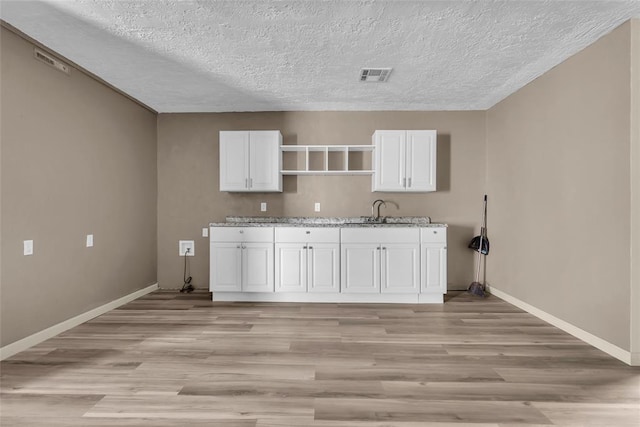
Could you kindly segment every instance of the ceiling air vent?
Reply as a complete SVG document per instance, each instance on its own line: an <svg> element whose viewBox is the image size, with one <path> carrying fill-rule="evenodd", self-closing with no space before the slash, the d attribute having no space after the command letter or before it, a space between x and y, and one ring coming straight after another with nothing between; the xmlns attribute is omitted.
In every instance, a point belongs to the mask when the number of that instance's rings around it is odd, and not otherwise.
<svg viewBox="0 0 640 427"><path fill-rule="evenodd" d="M66 64L49 54L35 47L34 51L34 55L36 59L42 62L53 67L58 70L63 72L66 74L70 74L70 67Z"/></svg>
<svg viewBox="0 0 640 427"><path fill-rule="evenodd" d="M386 82L393 68L362 68L360 75L360 81L365 82Z"/></svg>

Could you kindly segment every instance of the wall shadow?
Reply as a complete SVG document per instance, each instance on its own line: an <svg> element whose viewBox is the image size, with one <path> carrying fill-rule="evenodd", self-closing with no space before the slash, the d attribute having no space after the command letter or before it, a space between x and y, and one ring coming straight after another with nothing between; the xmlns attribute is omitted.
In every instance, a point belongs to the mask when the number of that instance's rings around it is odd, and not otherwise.
<svg viewBox="0 0 640 427"><path fill-rule="evenodd" d="M467 247L470 241L473 237L474 230L473 226L453 225L450 224L447 229L448 276L449 278L454 277L459 277L461 274L453 274L454 272L464 271L463 277L469 282L459 283L455 283L449 282L448 285L451 290L465 290L474 279L475 271L475 263L474 259L476 252Z"/></svg>
<svg viewBox="0 0 640 427"><path fill-rule="evenodd" d="M436 173L437 187L437 191L450 191L451 181L451 138L450 134L438 134L437 139L437 169Z"/></svg>

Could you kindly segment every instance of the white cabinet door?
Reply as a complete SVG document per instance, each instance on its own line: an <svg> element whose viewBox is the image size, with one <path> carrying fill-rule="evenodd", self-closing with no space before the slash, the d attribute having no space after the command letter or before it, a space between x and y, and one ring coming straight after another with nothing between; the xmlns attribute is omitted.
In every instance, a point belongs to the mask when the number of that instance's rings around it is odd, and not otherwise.
<svg viewBox="0 0 640 427"><path fill-rule="evenodd" d="M274 267L273 244L269 243L244 243L242 251L242 291L247 292L274 292Z"/></svg>
<svg viewBox="0 0 640 427"><path fill-rule="evenodd" d="M434 243L432 244L422 244L421 249L421 267L422 271L421 278L421 291L424 293L437 293L442 294L446 293L447 287L447 250L445 245L440 243Z"/></svg>
<svg viewBox="0 0 640 427"><path fill-rule="evenodd" d="M381 292L386 293L413 293L417 294L419 291L419 285L420 259L419 255L420 247L418 244L402 243L395 243L389 244L383 243L381 249L382 262L381 263Z"/></svg>
<svg viewBox="0 0 640 427"><path fill-rule="evenodd" d="M247 191L249 188L249 132L243 131L220 131L219 141L220 147L219 153L220 191Z"/></svg>
<svg viewBox="0 0 640 427"><path fill-rule="evenodd" d="M420 131L407 131L407 149L406 174L407 178L406 183L406 191L413 191L417 192L432 191L436 191L436 137L437 139L436 131L430 130L422 130Z"/></svg>
<svg viewBox="0 0 640 427"><path fill-rule="evenodd" d="M281 159L280 148L282 141L282 134L278 131L220 131L219 141L220 149L219 167L220 171L220 191L235 191L278 192L282 191Z"/></svg>
<svg viewBox="0 0 640 427"><path fill-rule="evenodd" d="M376 130L373 136L375 162L372 183L372 191L409 192L427 192L436 190L436 152L437 132L433 130L418 130L414 131L398 130Z"/></svg>
<svg viewBox="0 0 640 427"><path fill-rule="evenodd" d="M211 243L210 248L210 291L214 292L219 291L234 292L238 292L242 290L242 271L241 267L242 263L242 250L239 243Z"/></svg>
<svg viewBox="0 0 640 427"><path fill-rule="evenodd" d="M406 153L406 131L388 131L375 131L373 138L373 142L375 146L375 165L373 179L373 191L404 191L406 183L405 171Z"/></svg>
<svg viewBox="0 0 640 427"><path fill-rule="evenodd" d="M327 293L337 293L340 289L339 283L340 278L339 259L340 255L339 248L339 244L325 243L310 243L307 250L308 252L308 292Z"/></svg>
<svg viewBox="0 0 640 427"><path fill-rule="evenodd" d="M251 131L250 136L249 165L250 163L249 184L250 191L282 191L282 177L280 171L281 162L280 147L282 140L281 135L279 131Z"/></svg>
<svg viewBox="0 0 640 427"><path fill-rule="evenodd" d="M380 293L380 246L376 244L370 244L346 243L342 244L341 255L342 264L341 267L341 284L343 293Z"/></svg>
<svg viewBox="0 0 640 427"><path fill-rule="evenodd" d="M279 243L275 245L275 292L307 292L307 252L306 245L299 243Z"/></svg>

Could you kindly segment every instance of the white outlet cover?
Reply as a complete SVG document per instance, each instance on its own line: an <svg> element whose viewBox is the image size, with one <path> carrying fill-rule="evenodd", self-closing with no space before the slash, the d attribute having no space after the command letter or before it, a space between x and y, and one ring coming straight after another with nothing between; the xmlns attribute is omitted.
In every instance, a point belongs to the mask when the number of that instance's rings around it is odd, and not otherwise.
<svg viewBox="0 0 640 427"><path fill-rule="evenodd" d="M179 243L179 256L184 256L187 251L188 248L189 250L186 256L194 256L195 254L195 242L192 240L180 240Z"/></svg>
<svg viewBox="0 0 640 427"><path fill-rule="evenodd" d="M209 229L208 227L204 227L203 229L202 227L202 237L208 237L209 235Z"/></svg>
<svg viewBox="0 0 640 427"><path fill-rule="evenodd" d="M86 247L93 247L94 244L93 239L93 234L88 234L86 237Z"/></svg>
<svg viewBox="0 0 640 427"><path fill-rule="evenodd" d="M23 253L25 256L29 255L33 255L34 247L33 240L24 240L23 243Z"/></svg>
<svg viewBox="0 0 640 427"><path fill-rule="evenodd" d="M260 207L260 211L265 212L267 211L267 203L265 202L261 202Z"/></svg>
<svg viewBox="0 0 640 427"><path fill-rule="evenodd" d="M320 212L320 203L318 202L316 202L314 208L315 212Z"/></svg>

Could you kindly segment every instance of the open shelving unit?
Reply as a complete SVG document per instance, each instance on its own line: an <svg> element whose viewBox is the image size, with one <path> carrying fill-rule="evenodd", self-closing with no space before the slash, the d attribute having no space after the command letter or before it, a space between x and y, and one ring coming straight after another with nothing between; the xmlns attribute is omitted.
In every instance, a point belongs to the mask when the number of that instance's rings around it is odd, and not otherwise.
<svg viewBox="0 0 640 427"><path fill-rule="evenodd" d="M281 174L286 175L365 175L373 173L373 145L281 145L282 165Z"/></svg>

